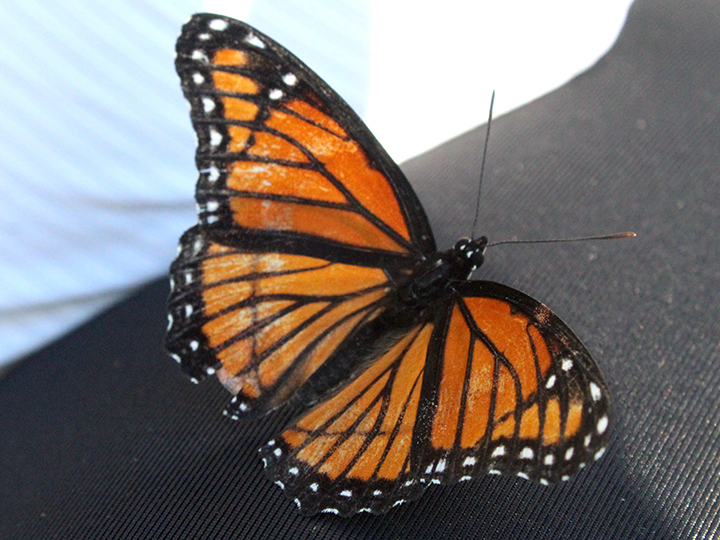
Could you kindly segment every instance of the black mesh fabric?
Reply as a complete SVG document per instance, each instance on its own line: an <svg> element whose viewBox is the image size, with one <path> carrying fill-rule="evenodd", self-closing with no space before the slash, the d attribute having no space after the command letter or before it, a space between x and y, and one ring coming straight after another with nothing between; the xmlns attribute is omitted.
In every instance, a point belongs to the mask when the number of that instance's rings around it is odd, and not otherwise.
<svg viewBox="0 0 720 540"><path fill-rule="evenodd" d="M13 367L0 382L0 539L192 538L197 539L283 538L351 539L418 538L709 538L717 536L720 519L720 263L720 4L715 0L638 0L616 45L593 67L561 88L494 122L482 199L479 231L492 239L559 237L634 229L639 237L628 241L492 247L477 278L495 280L520 289L546 303L569 324L593 354L606 377L615 402L615 424L607 456L562 486L544 487L518 479L492 476L454 486L433 486L419 501L398 507L385 516L358 515L348 520L329 515L306 518L264 477L256 449L276 434L296 411L285 409L256 422L234 423L220 414L229 397L215 380L194 387L162 350L167 286L162 278L71 334ZM404 168L426 207L441 248L470 233L484 129L475 130L411 161ZM470 90L448 89L447 99Z"/></svg>

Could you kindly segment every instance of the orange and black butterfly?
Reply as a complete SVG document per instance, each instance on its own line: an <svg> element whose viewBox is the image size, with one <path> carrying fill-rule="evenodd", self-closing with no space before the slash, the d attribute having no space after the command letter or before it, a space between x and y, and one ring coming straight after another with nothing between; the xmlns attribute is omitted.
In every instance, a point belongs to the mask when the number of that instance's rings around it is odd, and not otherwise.
<svg viewBox="0 0 720 540"><path fill-rule="evenodd" d="M512 474L544 484L565 480L604 453L611 413L608 389L590 354L565 324L544 305L517 290L489 281L467 281L482 261L487 238L461 239L451 250L437 252L427 217L407 180L359 118L335 92L290 52L248 25L219 15L193 15L178 40L176 65L198 140L196 160L200 174L196 190L199 222L181 237L179 254L172 265L167 349L195 381L213 373L234 396L226 413L234 419L261 416L291 399L305 402L310 408L260 450L267 474L307 514L326 512L348 515L362 511L381 513L400 503L419 497L430 483L454 483L486 474Z"/></svg>

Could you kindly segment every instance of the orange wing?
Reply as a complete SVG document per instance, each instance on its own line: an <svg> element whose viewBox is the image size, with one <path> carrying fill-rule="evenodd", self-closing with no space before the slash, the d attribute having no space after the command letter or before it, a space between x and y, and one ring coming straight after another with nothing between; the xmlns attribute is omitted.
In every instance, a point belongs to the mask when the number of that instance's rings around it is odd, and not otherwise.
<svg viewBox="0 0 720 540"><path fill-rule="evenodd" d="M411 465L414 435L425 371L425 360L434 325L426 322L412 328L336 394L307 412L276 439L260 449L268 474L296 503L303 514L313 514L321 511L349 515L359 511L384 512L397 503L418 497L424 489Z"/></svg>
<svg viewBox="0 0 720 540"><path fill-rule="evenodd" d="M198 226L186 232L181 241L181 251L171 269L172 292L169 303L169 324L166 345L171 354L195 379L214 373L234 396L230 412L233 417L271 410L286 400L351 337L384 310L390 285L386 274L380 269L336 263L317 257L278 253L249 253L245 250L226 246L209 239Z"/></svg>
<svg viewBox="0 0 720 540"><path fill-rule="evenodd" d="M430 353L433 368L427 378L433 380L423 394L427 397L425 416L432 419L417 438L426 444L416 467L429 475L432 482L445 483L469 479L482 473L513 474L545 484L566 480L585 465L601 456L606 445L611 411L609 393L602 376L587 350L565 324L544 305L512 288L495 283L470 281L456 284L442 322L443 338L436 341L442 345Z"/></svg>
<svg viewBox="0 0 720 540"><path fill-rule="evenodd" d="M196 190L200 223L182 236L179 254L171 269L174 287L170 298L167 349L195 380L213 372L236 397L229 412L233 417L269 411L289 398L309 380L316 381L308 393L321 393L324 385L331 385L356 351L346 354L334 369L324 365L355 338L367 345L376 334L369 326L390 301L389 294L435 246L425 214L405 177L350 108L306 66L274 41L241 22L214 15L196 14L185 26L177 44L176 66L198 139L196 160L200 174ZM311 377L323 366L334 375L327 380Z"/></svg>
<svg viewBox="0 0 720 540"><path fill-rule="evenodd" d="M420 258L436 249L422 208L404 176L348 105L296 57L267 37L238 21L213 15L196 15L186 24L177 45L177 68L184 92L191 105L191 116L199 140L196 160L201 173L196 193L201 223L213 236L257 250L265 250L269 242L287 251L304 253L335 248L335 256L346 262L364 263L368 251L391 259Z"/></svg>
<svg viewBox="0 0 720 540"><path fill-rule="evenodd" d="M261 450L269 474L299 506L302 513L325 511L347 515L363 510L381 514L396 504L419 497L429 484L467 480L485 473L513 474L545 484L565 480L589 462L601 456L607 442L610 407L607 388L591 357L570 330L542 304L511 288L488 282L459 282L437 305L435 321L417 325L331 398L317 405Z"/></svg>

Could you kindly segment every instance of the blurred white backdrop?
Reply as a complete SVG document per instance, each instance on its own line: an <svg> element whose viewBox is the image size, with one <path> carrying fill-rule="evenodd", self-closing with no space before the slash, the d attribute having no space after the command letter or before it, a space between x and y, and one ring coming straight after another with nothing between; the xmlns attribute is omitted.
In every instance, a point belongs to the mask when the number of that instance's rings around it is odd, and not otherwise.
<svg viewBox="0 0 720 540"><path fill-rule="evenodd" d="M281 43L311 66L357 110L395 160L402 161L484 122L492 89L497 90L496 116L545 94L591 66L612 45L623 24L631 0L580 2L567 0L484 2L457 0L429 3L406 0L175 0L119 0L109 3L80 0L51 3L40 0L5 0L0 6L0 275L0 364L10 362L64 333L146 281L164 273L173 258L178 236L194 222L194 137L173 65L174 43L183 22L194 12L209 11L241 18Z"/></svg>

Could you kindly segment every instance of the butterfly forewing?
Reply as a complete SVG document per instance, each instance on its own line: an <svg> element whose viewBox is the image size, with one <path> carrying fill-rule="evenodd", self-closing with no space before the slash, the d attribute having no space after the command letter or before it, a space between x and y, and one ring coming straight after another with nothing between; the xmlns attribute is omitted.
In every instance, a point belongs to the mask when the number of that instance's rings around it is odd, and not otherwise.
<svg viewBox="0 0 720 540"><path fill-rule="evenodd" d="M196 192L201 220L211 235L225 238L238 237L243 246L265 250L270 243L285 251L305 252L330 249L347 262L374 264L381 260L419 258L435 249L425 214L405 178L351 109L305 65L270 39L238 21L210 15L196 15L185 27L177 45L177 68L185 94L191 105L191 115L199 142L196 159L201 174ZM367 252L375 253L368 263Z"/></svg>

